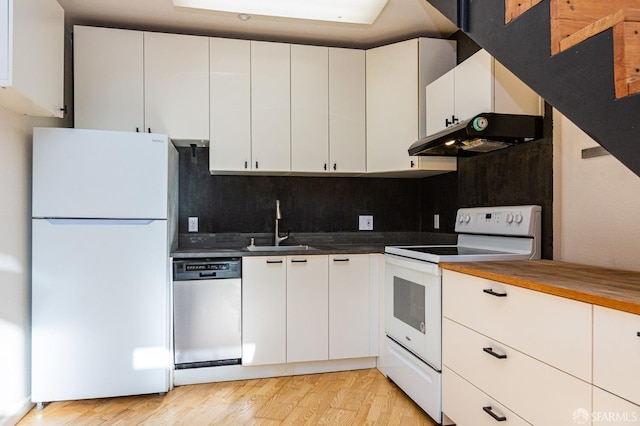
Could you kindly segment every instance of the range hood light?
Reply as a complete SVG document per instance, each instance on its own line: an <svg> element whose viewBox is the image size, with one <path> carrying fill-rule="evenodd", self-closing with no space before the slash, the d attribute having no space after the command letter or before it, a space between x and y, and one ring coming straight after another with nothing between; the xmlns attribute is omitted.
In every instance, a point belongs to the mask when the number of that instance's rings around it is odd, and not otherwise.
<svg viewBox="0 0 640 426"><path fill-rule="evenodd" d="M451 146L455 144L457 140L453 139L451 140L450 140L444 143L444 145L449 146Z"/></svg>

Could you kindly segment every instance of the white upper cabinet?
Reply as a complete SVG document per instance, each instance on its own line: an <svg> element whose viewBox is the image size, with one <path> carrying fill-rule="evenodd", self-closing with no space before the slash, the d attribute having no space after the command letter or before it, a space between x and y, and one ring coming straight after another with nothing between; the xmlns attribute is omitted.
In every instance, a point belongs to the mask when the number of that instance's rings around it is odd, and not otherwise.
<svg viewBox="0 0 640 426"><path fill-rule="evenodd" d="M143 33L138 31L94 27L74 26L74 119L76 128L128 131L144 131L144 70Z"/></svg>
<svg viewBox="0 0 640 426"><path fill-rule="evenodd" d="M478 114L489 112L538 115L542 114L542 103L540 97L484 50L480 50L447 73L426 87L426 112L427 136L436 133L451 125L471 118Z"/></svg>
<svg viewBox="0 0 640 426"><path fill-rule="evenodd" d="M329 167L329 107L328 90L329 78L328 47L314 46L291 45L291 170L299 172L318 172L327 171Z"/></svg>
<svg viewBox="0 0 640 426"><path fill-rule="evenodd" d="M145 32L144 37L144 60L145 126L146 130L155 133L168 134L172 139L185 140L209 140L209 39L205 37Z"/></svg>
<svg viewBox="0 0 640 426"><path fill-rule="evenodd" d="M64 12L56 0L0 0L0 88L0 105L18 113L32 116L55 117L63 117L64 105Z"/></svg>
<svg viewBox="0 0 640 426"><path fill-rule="evenodd" d="M216 38L210 38L210 143L209 147L210 159L210 169L212 174L219 173L251 170L251 56L250 41Z"/></svg>
<svg viewBox="0 0 640 426"><path fill-rule="evenodd" d="M251 101L252 121L251 129L252 149L252 169L257 172L280 173L289 173L291 169L291 155L290 151L291 139L290 52L290 45L282 43L251 41L251 85L252 97Z"/></svg>
<svg viewBox="0 0 640 426"><path fill-rule="evenodd" d="M441 173L456 170L456 158L419 157L410 157L407 150L412 143L424 136L426 131L424 87L455 66L456 49L454 41L420 38L384 46L368 50L366 54L367 126L367 172L393 172L411 170L423 170L429 174Z"/></svg>
<svg viewBox="0 0 640 426"><path fill-rule="evenodd" d="M335 48L329 48L329 161L330 171L336 173L361 173L366 171L366 122L365 51L353 49Z"/></svg>

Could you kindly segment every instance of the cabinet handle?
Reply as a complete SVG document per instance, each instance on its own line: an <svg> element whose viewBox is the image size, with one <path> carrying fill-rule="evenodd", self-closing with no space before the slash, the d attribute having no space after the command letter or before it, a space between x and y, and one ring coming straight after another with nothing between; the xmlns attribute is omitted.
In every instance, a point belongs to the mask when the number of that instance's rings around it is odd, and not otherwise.
<svg viewBox="0 0 640 426"><path fill-rule="evenodd" d="M259 165L258 161L256 161L255 166L256 169L260 168L258 167Z"/></svg>
<svg viewBox="0 0 640 426"><path fill-rule="evenodd" d="M489 294L493 296L500 297L507 297L507 293L500 293L496 292L492 289L483 289L483 292Z"/></svg>
<svg viewBox="0 0 640 426"><path fill-rule="evenodd" d="M499 354L493 351L494 350L490 347L486 347L488 348L483 348L483 351L499 359L506 359L508 355L504 354Z"/></svg>
<svg viewBox="0 0 640 426"><path fill-rule="evenodd" d="M325 162L323 167L326 172L327 170L327 162L326 164Z"/></svg>
<svg viewBox="0 0 640 426"><path fill-rule="evenodd" d="M413 168L414 168L415 164L413 160L411 160L410 163L410 167Z"/></svg>
<svg viewBox="0 0 640 426"><path fill-rule="evenodd" d="M307 263L307 259L292 259L291 262L294 263Z"/></svg>
<svg viewBox="0 0 640 426"><path fill-rule="evenodd" d="M640 337L640 332L637 332L637 336Z"/></svg>
<svg viewBox="0 0 640 426"><path fill-rule="evenodd" d="M349 258L334 258L333 261L336 262L349 262Z"/></svg>
<svg viewBox="0 0 640 426"><path fill-rule="evenodd" d="M248 161L245 161L244 164L244 168L247 169L248 167Z"/></svg>
<svg viewBox="0 0 640 426"><path fill-rule="evenodd" d="M148 133L152 133L150 127L148 129Z"/></svg>
<svg viewBox="0 0 640 426"><path fill-rule="evenodd" d="M135 131L138 132L139 132L139 128L137 126Z"/></svg>
<svg viewBox="0 0 640 426"><path fill-rule="evenodd" d="M337 169L337 163L334 163L333 166L333 170L336 171Z"/></svg>
<svg viewBox="0 0 640 426"><path fill-rule="evenodd" d="M269 264L281 264L284 262L281 260L266 260L266 263Z"/></svg>
<svg viewBox="0 0 640 426"><path fill-rule="evenodd" d="M491 406L482 407L484 408L482 409L487 413L495 420L499 422L502 422L507 420L506 417L502 416L499 416L493 412L493 410Z"/></svg>
<svg viewBox="0 0 640 426"><path fill-rule="evenodd" d="M448 120L450 119L446 118L445 121L445 127L448 127L452 125L453 123Z"/></svg>

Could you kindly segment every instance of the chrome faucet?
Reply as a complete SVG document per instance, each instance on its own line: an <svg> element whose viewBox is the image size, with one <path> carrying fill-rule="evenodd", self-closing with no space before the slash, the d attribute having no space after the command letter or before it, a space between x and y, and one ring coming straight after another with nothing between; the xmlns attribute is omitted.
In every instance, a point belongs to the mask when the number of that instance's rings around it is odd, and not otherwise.
<svg viewBox="0 0 640 426"><path fill-rule="evenodd" d="M282 218L281 212L280 209L280 201L276 199L276 208L275 227L274 244L275 246L279 246L282 241L286 240L289 236L288 233L285 237L280 237L279 232L279 222Z"/></svg>

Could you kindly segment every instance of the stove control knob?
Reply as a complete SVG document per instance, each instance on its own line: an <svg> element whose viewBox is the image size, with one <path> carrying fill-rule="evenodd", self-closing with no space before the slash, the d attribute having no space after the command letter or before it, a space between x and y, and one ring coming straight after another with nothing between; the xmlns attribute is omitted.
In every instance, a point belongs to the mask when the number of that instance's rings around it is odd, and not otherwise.
<svg viewBox="0 0 640 426"><path fill-rule="evenodd" d="M465 215L464 217L464 221L465 223L469 223L471 218L470 215Z"/></svg>
<svg viewBox="0 0 640 426"><path fill-rule="evenodd" d="M513 222L514 218L513 214L509 213L510 214L507 214L506 218L506 222L510 224Z"/></svg>
<svg viewBox="0 0 640 426"><path fill-rule="evenodd" d="M459 222L462 223L464 222L464 215L460 215L458 219Z"/></svg>
<svg viewBox="0 0 640 426"><path fill-rule="evenodd" d="M516 214L515 217L515 222L518 224L522 223L523 219L523 216L520 214Z"/></svg>

